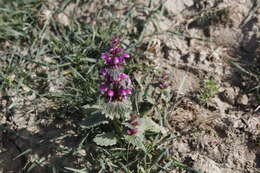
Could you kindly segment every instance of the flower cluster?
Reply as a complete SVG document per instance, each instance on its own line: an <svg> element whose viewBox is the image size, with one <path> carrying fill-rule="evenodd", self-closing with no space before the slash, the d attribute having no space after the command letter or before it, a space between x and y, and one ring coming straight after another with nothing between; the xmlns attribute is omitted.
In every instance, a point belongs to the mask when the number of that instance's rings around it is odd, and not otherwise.
<svg viewBox="0 0 260 173"><path fill-rule="evenodd" d="M106 52L101 54L101 58L105 60L105 65L107 65L111 67L118 67L124 64L125 64L125 58L129 58L130 57L128 53L123 52L123 48L120 47L120 41L118 40L112 40L110 49Z"/></svg>
<svg viewBox="0 0 260 173"><path fill-rule="evenodd" d="M134 120L129 120L128 122L132 127L133 128L129 128L127 131L128 136L129 135L133 135L137 133L138 133L138 129L136 128L135 127L139 125L139 123L137 119L132 119Z"/></svg>
<svg viewBox="0 0 260 173"><path fill-rule="evenodd" d="M165 74L162 76L161 77L159 81L159 87L162 89L168 88L170 84L169 84L168 80L169 82L169 76L166 74Z"/></svg>
<svg viewBox="0 0 260 173"><path fill-rule="evenodd" d="M125 58L130 58L129 54L123 51L123 48L120 47L120 41L118 40L112 40L111 42L111 46L108 50L107 52L101 54L101 58L105 60L104 61L105 67L100 70L100 73L102 80L101 84L99 88L100 93L106 97L109 101L121 101L124 99L128 98L128 95L132 94L132 89L130 88L131 84L131 81L128 75L122 72L122 67L125 63Z"/></svg>

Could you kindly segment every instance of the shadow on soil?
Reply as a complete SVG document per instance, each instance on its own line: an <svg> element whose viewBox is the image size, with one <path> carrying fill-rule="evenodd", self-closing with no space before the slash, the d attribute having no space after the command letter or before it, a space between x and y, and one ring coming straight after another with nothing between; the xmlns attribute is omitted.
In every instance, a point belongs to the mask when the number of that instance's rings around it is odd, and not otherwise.
<svg viewBox="0 0 260 173"><path fill-rule="evenodd" d="M30 131L23 129L16 130L10 121L5 124L0 125L0 171L5 172L25 172L40 173L53 172L53 170L60 172L71 172L64 169L66 167L78 169L84 167L88 166L93 168L95 164L97 155L95 152L95 145L91 143L88 143L88 138L83 138L88 135L81 131L77 125L79 120L75 118L78 114L74 111L73 115L67 115L62 119L58 118L52 122L42 123L36 125L35 130ZM38 117L48 116L45 112L41 112ZM61 110L56 111L51 113L60 114ZM84 152L88 149L88 153ZM85 145L84 151L82 150ZM88 147L86 148L86 143Z"/></svg>

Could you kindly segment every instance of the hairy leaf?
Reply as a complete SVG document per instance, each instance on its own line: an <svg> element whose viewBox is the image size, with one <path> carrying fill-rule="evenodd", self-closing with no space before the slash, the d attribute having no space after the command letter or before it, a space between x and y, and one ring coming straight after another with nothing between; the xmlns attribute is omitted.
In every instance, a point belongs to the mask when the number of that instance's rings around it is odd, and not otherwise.
<svg viewBox="0 0 260 173"><path fill-rule="evenodd" d="M166 130L162 127L156 123L151 119L147 117L143 118L141 118L137 119L138 123L136 126L130 123L125 123L124 125L129 128L131 129L135 128L137 129L137 133L130 135L126 135L124 136L126 141L127 141L131 144L145 151L146 151L146 149L144 145L144 141L145 139L144 135L146 131L150 131L158 133L166 134Z"/></svg>
<svg viewBox="0 0 260 173"><path fill-rule="evenodd" d="M80 126L83 128L87 128L87 129L95 127L102 124L108 124L109 122L107 118L102 114L100 112L96 112L94 113L93 113L89 115L80 122Z"/></svg>
<svg viewBox="0 0 260 173"><path fill-rule="evenodd" d="M126 141L138 148L144 150L142 151L146 151L146 148L144 144L144 135L140 133L138 133L134 135L126 135L124 136Z"/></svg>
<svg viewBox="0 0 260 173"><path fill-rule="evenodd" d="M124 119L128 119L132 110L132 106L130 101L129 100L125 100L123 101L103 103L102 106L102 113L108 118L113 120L114 118L118 118L118 119L122 118Z"/></svg>
<svg viewBox="0 0 260 173"><path fill-rule="evenodd" d="M151 131L153 132L165 134L166 132L165 128L164 128L156 123L151 119L147 117L143 118L140 118L139 123L140 121L140 128L144 129L144 131Z"/></svg>
<svg viewBox="0 0 260 173"><path fill-rule="evenodd" d="M116 144L117 143L117 139L115 135L112 133L103 133L105 134L100 134L96 135L94 139L93 140L97 145L102 146L111 146Z"/></svg>

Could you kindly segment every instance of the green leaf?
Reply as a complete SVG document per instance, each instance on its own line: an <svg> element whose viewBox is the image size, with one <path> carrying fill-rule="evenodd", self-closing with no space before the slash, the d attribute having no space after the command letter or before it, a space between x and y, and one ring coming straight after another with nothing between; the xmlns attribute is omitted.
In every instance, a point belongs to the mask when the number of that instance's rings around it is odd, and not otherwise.
<svg viewBox="0 0 260 173"><path fill-rule="evenodd" d="M134 135L126 135L124 136L126 141L133 145L134 146L138 148L144 150L142 151L146 151L146 148L144 144L144 139L145 139L143 134L139 133L138 133Z"/></svg>
<svg viewBox="0 0 260 173"><path fill-rule="evenodd" d="M26 155L28 153L32 152L32 149L28 149L26 150L14 158L13 160L17 160L16 159L21 157L22 156Z"/></svg>
<svg viewBox="0 0 260 173"><path fill-rule="evenodd" d="M168 132L163 127L159 125L149 118L147 117L143 118L140 118L137 120L139 125L135 126L128 123L123 124L130 129L135 128L137 128L137 133L132 135L126 135L124 136L126 141L127 141L131 144L145 151L146 151L146 148L144 144L145 139L144 135L146 131L150 131L158 133L162 133L164 135Z"/></svg>
<svg viewBox="0 0 260 173"><path fill-rule="evenodd" d="M140 114L144 115L145 114L146 114L152 110L153 106L154 105L149 102L145 101L146 102L139 102L138 107L139 105L139 110Z"/></svg>
<svg viewBox="0 0 260 173"><path fill-rule="evenodd" d="M86 128L87 129L95 127L102 124L108 124L109 122L107 118L102 114L99 112L95 112L89 115L80 122L79 124L82 128Z"/></svg>
<svg viewBox="0 0 260 173"><path fill-rule="evenodd" d="M142 88L144 88L142 84L142 80L141 75L134 75L136 82L138 83L142 90L144 89Z"/></svg>
<svg viewBox="0 0 260 173"><path fill-rule="evenodd" d="M64 168L70 171L73 171L75 173L85 173L86 171L86 169L85 168L80 170L78 169L71 168L67 167Z"/></svg>
<svg viewBox="0 0 260 173"><path fill-rule="evenodd" d="M169 88L166 89L165 88L161 97L165 102L170 102L170 101L172 97L171 89Z"/></svg>
<svg viewBox="0 0 260 173"><path fill-rule="evenodd" d="M105 134L100 134L96 135L94 139L93 140L97 145L102 146L111 146L116 144L117 143L117 139L115 135L112 133L103 133Z"/></svg>
<svg viewBox="0 0 260 173"><path fill-rule="evenodd" d="M144 96L146 101L153 105L156 104L156 101L153 97L153 95L154 87L150 85L145 89L144 94Z"/></svg>
<svg viewBox="0 0 260 173"><path fill-rule="evenodd" d="M144 126L142 127L146 130L144 131L149 131L158 133L162 133L165 134L166 132L166 130L161 126L156 123L151 119L147 117L143 118L140 118L140 126Z"/></svg>
<svg viewBox="0 0 260 173"><path fill-rule="evenodd" d="M104 109L102 109L102 113L108 118L112 120L115 118L119 119L121 118L125 119L129 119L131 111L132 111L132 105L130 101L128 100L123 100L125 101L112 102L104 103L106 102L101 103L102 105L100 106Z"/></svg>
<svg viewBox="0 0 260 173"><path fill-rule="evenodd" d="M161 126L156 123L151 119L147 117L143 118L140 118L139 123L140 121L140 125L139 126L143 129L145 130L143 131L149 131L159 133L166 134L167 132L164 127Z"/></svg>

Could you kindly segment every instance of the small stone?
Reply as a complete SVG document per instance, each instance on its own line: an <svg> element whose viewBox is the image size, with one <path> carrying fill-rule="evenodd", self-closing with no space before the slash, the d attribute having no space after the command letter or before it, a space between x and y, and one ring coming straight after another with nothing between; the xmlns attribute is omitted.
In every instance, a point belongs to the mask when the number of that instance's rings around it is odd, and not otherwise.
<svg viewBox="0 0 260 173"><path fill-rule="evenodd" d="M67 15L63 13L59 13L57 17L58 21L62 24L66 26L68 26L70 23L69 19Z"/></svg>
<svg viewBox="0 0 260 173"><path fill-rule="evenodd" d="M226 88L221 94L221 99L226 102L233 105L234 104L235 104L236 93L234 89L230 87L231 88Z"/></svg>
<svg viewBox="0 0 260 173"><path fill-rule="evenodd" d="M231 87L231 84L227 82L223 82L223 86L226 87Z"/></svg>
<svg viewBox="0 0 260 173"><path fill-rule="evenodd" d="M186 6L190 7L194 5L194 1L192 0L185 0L184 2Z"/></svg>
<svg viewBox="0 0 260 173"><path fill-rule="evenodd" d="M237 100L237 103L243 105L247 105L249 100L247 95L244 94L244 95L239 96Z"/></svg>
<svg viewBox="0 0 260 173"><path fill-rule="evenodd" d="M83 149L81 149L77 152L82 156L86 156L86 151Z"/></svg>
<svg viewBox="0 0 260 173"><path fill-rule="evenodd" d="M171 1L173 0L169 0L165 2L165 6L167 9L169 11L173 14L177 14L184 10L186 8L185 6L185 2L184 4L183 0L179 0Z"/></svg>

